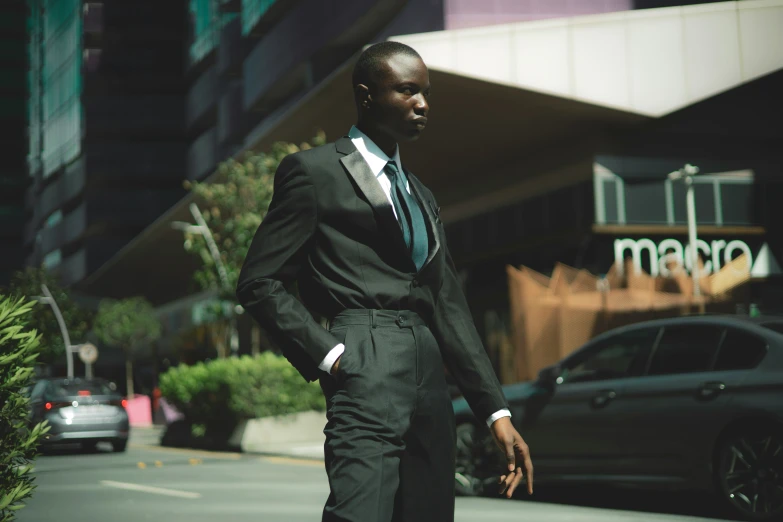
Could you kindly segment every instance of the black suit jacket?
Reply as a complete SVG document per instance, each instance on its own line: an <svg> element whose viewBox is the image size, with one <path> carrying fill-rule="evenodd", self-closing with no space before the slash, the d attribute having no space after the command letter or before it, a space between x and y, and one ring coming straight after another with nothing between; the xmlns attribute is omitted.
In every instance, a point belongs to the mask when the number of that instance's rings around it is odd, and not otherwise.
<svg viewBox="0 0 783 522"><path fill-rule="evenodd" d="M313 313L330 319L345 309L412 310L425 319L438 342L446 365L477 416L483 419L508 405L473 322L447 247L438 207L432 193L411 173L406 170L412 193L420 203L429 229L429 254L425 265L418 272L405 246L400 228L386 195L364 159L347 136L336 142L288 156L280 163L275 176L273 197L268 213L254 237L238 281L237 295L240 303L263 328L305 379L311 381L320 377L319 362L340 342L314 318ZM298 283L299 300L290 291L291 283Z"/></svg>

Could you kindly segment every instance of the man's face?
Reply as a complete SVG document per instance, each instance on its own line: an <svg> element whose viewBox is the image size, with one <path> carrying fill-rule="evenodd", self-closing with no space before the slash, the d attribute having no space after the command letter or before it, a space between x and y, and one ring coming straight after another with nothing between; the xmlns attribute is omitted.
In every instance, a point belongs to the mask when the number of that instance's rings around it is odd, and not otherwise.
<svg viewBox="0 0 783 522"><path fill-rule="evenodd" d="M421 59L401 54L393 56L386 61L386 70L375 79L375 88L370 91L370 105L366 115L368 120L380 131L399 142L416 141L426 125L429 109L428 100L430 89L428 70Z"/></svg>

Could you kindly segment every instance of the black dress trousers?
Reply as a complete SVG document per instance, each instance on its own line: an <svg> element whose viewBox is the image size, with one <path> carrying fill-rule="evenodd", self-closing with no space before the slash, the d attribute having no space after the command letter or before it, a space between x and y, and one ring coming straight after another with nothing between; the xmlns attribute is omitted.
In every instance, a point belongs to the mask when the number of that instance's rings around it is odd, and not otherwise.
<svg viewBox="0 0 783 522"><path fill-rule="evenodd" d="M452 522L454 518L454 463L455 434L454 417L438 344L423 320L414 312L379 310L347 310L331 321L330 330L346 346L336 375L323 374L319 380L327 400L325 462L331 492L323 512L323 522Z"/></svg>

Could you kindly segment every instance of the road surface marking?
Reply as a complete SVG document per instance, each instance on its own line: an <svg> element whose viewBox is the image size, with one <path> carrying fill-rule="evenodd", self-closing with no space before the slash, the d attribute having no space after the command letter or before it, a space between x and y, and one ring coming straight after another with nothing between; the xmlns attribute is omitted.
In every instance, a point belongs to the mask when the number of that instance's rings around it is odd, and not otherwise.
<svg viewBox="0 0 783 522"><path fill-rule="evenodd" d="M309 466L324 467L324 462L319 460L281 457L276 457L270 456L268 457L261 457L261 460L277 464L288 464Z"/></svg>
<svg viewBox="0 0 783 522"><path fill-rule="evenodd" d="M201 498L201 494L199 493L175 490L142 485L138 484L118 482L106 480L102 480L101 484L108 487L135 491L169 496L193 499Z"/></svg>

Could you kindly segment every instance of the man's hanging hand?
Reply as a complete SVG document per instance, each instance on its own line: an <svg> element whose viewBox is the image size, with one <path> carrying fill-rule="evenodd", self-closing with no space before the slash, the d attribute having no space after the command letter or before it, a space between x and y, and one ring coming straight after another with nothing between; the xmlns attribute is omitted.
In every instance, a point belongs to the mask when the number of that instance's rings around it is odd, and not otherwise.
<svg viewBox="0 0 783 522"><path fill-rule="evenodd" d="M492 423L490 430L497 445L503 451L506 458L508 468L506 473L499 478L499 493L510 499L523 477L526 479L528 494L533 495L533 466L530 456L529 448L522 437L513 426L509 417L503 417ZM524 465L524 473L522 467Z"/></svg>

